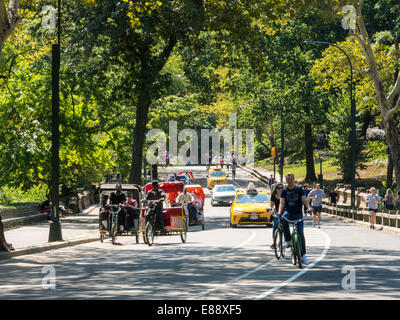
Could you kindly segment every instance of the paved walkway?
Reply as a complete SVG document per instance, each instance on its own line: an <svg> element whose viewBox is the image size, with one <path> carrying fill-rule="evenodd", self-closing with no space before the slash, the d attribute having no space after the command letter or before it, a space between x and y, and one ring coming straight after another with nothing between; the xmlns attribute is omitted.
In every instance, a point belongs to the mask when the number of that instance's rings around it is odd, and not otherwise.
<svg viewBox="0 0 400 320"><path fill-rule="evenodd" d="M64 241L68 241L95 235L98 231L98 212L97 205L93 205L79 214L73 214L66 216L68 217L61 218L62 236ZM13 229L5 232L5 237L8 243L11 243L16 250L23 249L35 246L48 245L49 229L49 222L39 224L21 227L16 229Z"/></svg>

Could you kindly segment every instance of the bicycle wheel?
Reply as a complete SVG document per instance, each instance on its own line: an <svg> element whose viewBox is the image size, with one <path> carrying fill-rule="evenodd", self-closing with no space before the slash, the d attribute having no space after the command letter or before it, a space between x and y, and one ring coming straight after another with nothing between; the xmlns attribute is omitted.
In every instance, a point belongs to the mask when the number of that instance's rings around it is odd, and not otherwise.
<svg viewBox="0 0 400 320"><path fill-rule="evenodd" d="M154 230L152 225L149 221L146 225L145 233L146 233L147 244L150 246L153 244L154 240Z"/></svg>
<svg viewBox="0 0 400 320"><path fill-rule="evenodd" d="M278 230L275 230L274 233L273 240L273 244L275 245L274 249L275 255L278 260L281 258L281 253L280 248L278 243L279 239L279 234Z"/></svg>
<svg viewBox="0 0 400 320"><path fill-rule="evenodd" d="M116 224L113 224L111 230L111 236L112 244L115 244L116 243L115 239L116 241L116 237L117 229L116 231L117 227Z"/></svg>
<svg viewBox="0 0 400 320"><path fill-rule="evenodd" d="M301 270L302 266L302 259L301 248L302 244L301 243L301 239L299 235L297 235L296 248L296 253L298 260L298 266Z"/></svg>
<svg viewBox="0 0 400 320"><path fill-rule="evenodd" d="M283 233L282 229L278 229L278 246L281 254L281 258L284 258L285 256L285 250L284 243L283 238L284 240Z"/></svg>
<svg viewBox="0 0 400 320"><path fill-rule="evenodd" d="M297 263L297 254L295 248L296 248L297 238L296 240L296 236L295 233L292 237L291 247L292 261L293 265L296 265Z"/></svg>

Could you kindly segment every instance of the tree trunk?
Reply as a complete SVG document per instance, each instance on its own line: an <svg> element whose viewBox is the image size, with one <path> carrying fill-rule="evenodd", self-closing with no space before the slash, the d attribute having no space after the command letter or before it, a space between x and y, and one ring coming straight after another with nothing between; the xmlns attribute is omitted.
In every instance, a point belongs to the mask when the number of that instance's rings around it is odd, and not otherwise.
<svg viewBox="0 0 400 320"><path fill-rule="evenodd" d="M2 55L2 51L4 44L13 32L17 25L19 20L18 12L20 0L9 0L8 10L6 9L5 4L5 0L0 0L0 62Z"/></svg>
<svg viewBox="0 0 400 320"><path fill-rule="evenodd" d="M387 139L393 162L394 172L395 170L396 184L398 190L400 186L400 147L398 129L396 125L396 121L392 118L391 119L387 121L383 121L383 124L385 131Z"/></svg>
<svg viewBox="0 0 400 320"><path fill-rule="evenodd" d="M305 142L306 164L306 176L305 180L308 181L315 181L316 179L315 171L314 158L313 142L312 131L312 125L309 123L305 123Z"/></svg>
<svg viewBox="0 0 400 320"><path fill-rule="evenodd" d="M4 231L4 226L2 222L2 218L0 214L0 252L4 252L5 251L7 252L15 250L12 246L11 244L7 243L5 238Z"/></svg>
<svg viewBox="0 0 400 320"><path fill-rule="evenodd" d="M392 188L393 180L393 161L390 150L391 149L387 148L388 158L387 173L386 178L387 186L388 188Z"/></svg>
<svg viewBox="0 0 400 320"><path fill-rule="evenodd" d="M148 89L144 89L139 97L138 103L136 111L136 124L134 132L134 136L132 152L131 170L130 171L129 183L132 183L142 185L142 179L141 172L142 168L143 150L145 138L145 133L148 120L148 115L149 109L151 102L150 94Z"/></svg>

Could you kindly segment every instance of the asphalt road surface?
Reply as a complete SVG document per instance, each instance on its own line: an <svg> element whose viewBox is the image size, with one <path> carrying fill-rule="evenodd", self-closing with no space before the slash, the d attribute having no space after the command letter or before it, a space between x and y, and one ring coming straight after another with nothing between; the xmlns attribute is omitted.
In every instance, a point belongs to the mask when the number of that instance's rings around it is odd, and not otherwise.
<svg viewBox="0 0 400 320"><path fill-rule="evenodd" d="M206 228L203 232L200 226L190 227L187 243L183 244L179 236L163 237L156 238L152 247L145 246L142 237L137 245L134 237L117 237L118 245L113 245L107 240L103 243L97 242L0 261L0 299L186 299L206 300L211 299L371 299L400 299L400 236L395 235L333 220L323 219L320 230L312 228L310 216L305 218L305 234L310 265L301 270L291 264L289 255L283 260L277 260L269 246L272 242L272 228L244 226L236 229L229 228L229 207L211 207L208 189L205 210ZM251 181L261 186L244 172L239 170L234 185L244 187ZM194 173L196 181L206 186L206 167L190 167ZM51 288L50 275L54 275L55 287ZM168 168L168 172L177 171L182 168Z"/></svg>

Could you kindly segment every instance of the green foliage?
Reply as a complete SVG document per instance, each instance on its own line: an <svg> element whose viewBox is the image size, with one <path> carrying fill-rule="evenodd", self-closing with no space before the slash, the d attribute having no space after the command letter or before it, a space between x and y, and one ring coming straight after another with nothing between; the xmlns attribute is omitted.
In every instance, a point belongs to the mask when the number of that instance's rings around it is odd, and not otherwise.
<svg viewBox="0 0 400 320"><path fill-rule="evenodd" d="M47 196L48 190L47 186L43 184L39 184L34 186L30 189L26 191L20 188L10 187L4 187L0 188L0 205L6 206L9 205L13 205L33 203L41 203L46 200Z"/></svg>
<svg viewBox="0 0 400 320"><path fill-rule="evenodd" d="M339 172L342 176L345 182L351 182L351 126L350 103L346 93L344 93L344 98L340 97L340 96L332 100L332 107L329 112L327 117L334 127L329 135L329 143L331 148L329 154L333 159L333 165L337 166ZM371 156L367 151L367 145L366 140L357 135L356 144L356 169L366 169L365 163L369 160Z"/></svg>

